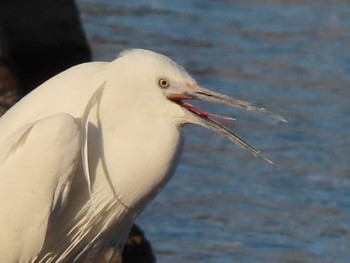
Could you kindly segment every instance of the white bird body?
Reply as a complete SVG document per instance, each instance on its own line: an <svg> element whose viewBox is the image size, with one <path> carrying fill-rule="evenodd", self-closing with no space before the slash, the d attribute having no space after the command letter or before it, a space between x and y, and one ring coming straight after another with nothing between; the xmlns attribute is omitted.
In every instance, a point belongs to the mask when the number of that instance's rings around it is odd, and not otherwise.
<svg viewBox="0 0 350 263"><path fill-rule="evenodd" d="M0 263L23 262L72 262L93 245L99 236L107 240L116 237L121 247L135 218L162 188L174 172L181 151L182 141L181 125L188 123L208 125L213 129L223 131L207 114L184 104L181 100L192 98L189 94L197 92L194 97L219 95L200 88L184 70L169 59L152 51L134 50L122 54L120 58L110 63L101 62L87 63L71 68L48 81L21 100L0 119L0 210ZM232 134L230 139L257 155L261 155ZM230 103L235 106L239 100ZM106 230L113 229L113 233Z"/></svg>
<svg viewBox="0 0 350 263"><path fill-rule="evenodd" d="M73 68L53 78L24 98L4 115L0 120L1 139L3 143L8 143L7 137L27 125L58 113L64 112L72 116L77 120L83 118L84 112L89 101L96 89L105 84L99 107L99 117L93 114L89 120L91 133L89 140L89 147L95 150L89 153L90 172L93 176L92 193L92 200L88 194L88 189L81 166L77 171L76 182L72 187L76 200L69 200L67 206L59 218L49 227L47 240L53 240L44 245L41 256L47 260L46 254L53 251L57 254L68 254L73 250L85 245L101 232L101 228L107 228L120 217L129 222L134 219L137 215L162 187L174 170L181 143L181 132L175 120L163 119L164 113L154 113L152 108L148 107L140 110L143 101L147 100L147 94L137 97L133 91L125 91L125 83L117 78L111 84L105 83L106 79L110 80L113 72L122 72L128 69L127 65L120 63L106 63L94 62ZM23 182L28 188L32 187L37 192L42 186L31 178L25 181L24 171L17 172L16 182ZM8 235L0 235L0 262L17 262L17 258L4 260L1 255L6 255L4 244L9 243ZM33 216L30 212L42 202L39 197L38 203L34 203L23 212L25 204L16 208L26 214L18 219L25 219ZM84 237L85 244L78 237L67 243L67 234L71 230L71 237L81 231L81 235L87 234L89 238ZM90 222L95 213L103 213L103 220L97 224ZM128 233L131 224L129 223L120 238L122 243ZM33 144L47 143L45 137L39 138ZM24 156L20 165L34 162ZM71 221L72 216L81 213L81 220ZM41 243L44 243L46 229L42 227ZM25 235L12 241L12 245L16 242L29 238ZM36 243L35 236L30 236L30 244ZM53 200L46 200L46 205L52 206ZM72 230L77 222L81 222L78 229ZM118 105L115 111L111 111L111 105ZM58 257L53 257L52 262L59 262ZM8 195L8 191L4 189L1 194ZM8 182L2 182L3 186L7 188ZM102 148L104 161L100 158ZM42 152L42 156L39 160L48 155ZM49 213L41 216L48 219ZM48 154L56 155L52 149ZM121 212L128 215L120 216ZM28 262L27 256L23 262ZM158 110L163 107L159 104ZM1 176L4 172L1 167ZM28 250L33 248L28 245Z"/></svg>

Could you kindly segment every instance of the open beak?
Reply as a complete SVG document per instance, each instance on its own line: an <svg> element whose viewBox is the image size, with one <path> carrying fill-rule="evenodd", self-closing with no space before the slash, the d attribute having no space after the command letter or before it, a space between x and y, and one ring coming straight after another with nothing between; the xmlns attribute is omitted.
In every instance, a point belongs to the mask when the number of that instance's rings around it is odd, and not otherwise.
<svg viewBox="0 0 350 263"><path fill-rule="evenodd" d="M212 118L227 119L233 119L228 117L212 114L201 110L183 101L193 99L235 107L241 108L250 111L258 112L283 122L287 122L286 119L263 108L254 106L247 102L240 100L205 89L197 85L186 85L181 88L180 94L178 88L176 93L171 93L171 88L167 94L167 98L184 108L190 113L194 123L195 123L208 128L213 131L225 137L249 152L255 156L260 157L272 165L274 163L264 156L261 152L257 150L240 138L227 128Z"/></svg>

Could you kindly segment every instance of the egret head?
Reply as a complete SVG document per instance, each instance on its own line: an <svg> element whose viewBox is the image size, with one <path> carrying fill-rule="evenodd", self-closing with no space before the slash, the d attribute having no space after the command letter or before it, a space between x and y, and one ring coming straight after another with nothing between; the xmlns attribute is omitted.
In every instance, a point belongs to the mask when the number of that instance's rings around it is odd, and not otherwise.
<svg viewBox="0 0 350 263"><path fill-rule="evenodd" d="M167 57L158 53L146 50L136 49L123 51L118 58L128 64L127 68L132 71L135 79L139 83L143 83L141 88L149 89L147 93L153 95L151 99L160 98L164 102L169 105L175 106L179 125L191 123L203 126L227 138L250 152L255 156L259 156L271 163L271 161L266 158L258 151L245 142L224 126L218 123L216 119L232 119L228 117L220 116L203 111L186 102L192 100L200 100L235 107L242 108L249 111L259 112L281 121L287 121L281 116L273 113L263 108L254 106L247 102L240 100L208 90L200 86L196 82L186 71L186 70ZM150 91L151 87L154 90Z"/></svg>

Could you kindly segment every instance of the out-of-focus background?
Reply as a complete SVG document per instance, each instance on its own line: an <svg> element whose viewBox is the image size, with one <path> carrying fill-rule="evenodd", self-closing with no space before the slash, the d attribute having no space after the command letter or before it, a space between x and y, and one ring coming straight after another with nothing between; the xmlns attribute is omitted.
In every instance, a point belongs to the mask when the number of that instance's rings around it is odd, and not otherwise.
<svg viewBox="0 0 350 263"><path fill-rule="evenodd" d="M185 127L186 141L182 160L173 179L137 220L151 242L158 262L177 263L220 263L229 262L252 263L298 262L309 263L350 263L350 25L350 2L343 0L308 0L304 1L290 0L245 1L233 0L184 0L174 1L156 0L142 1L76 0L91 49L94 60L113 60L122 49L137 47L150 49L164 53L183 65L203 86L265 107L287 118L289 122L285 124L255 114L209 105L200 105L211 111L237 118L234 122L226 124L241 137L275 161L273 166L253 157L221 138L199 127Z"/></svg>

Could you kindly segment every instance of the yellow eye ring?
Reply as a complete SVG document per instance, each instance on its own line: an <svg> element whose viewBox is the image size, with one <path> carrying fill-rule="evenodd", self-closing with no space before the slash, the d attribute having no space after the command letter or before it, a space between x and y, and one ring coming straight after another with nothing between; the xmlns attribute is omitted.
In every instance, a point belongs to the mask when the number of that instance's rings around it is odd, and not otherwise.
<svg viewBox="0 0 350 263"><path fill-rule="evenodd" d="M170 85L170 81L166 78L159 78L158 80L158 84L160 88L168 88Z"/></svg>

